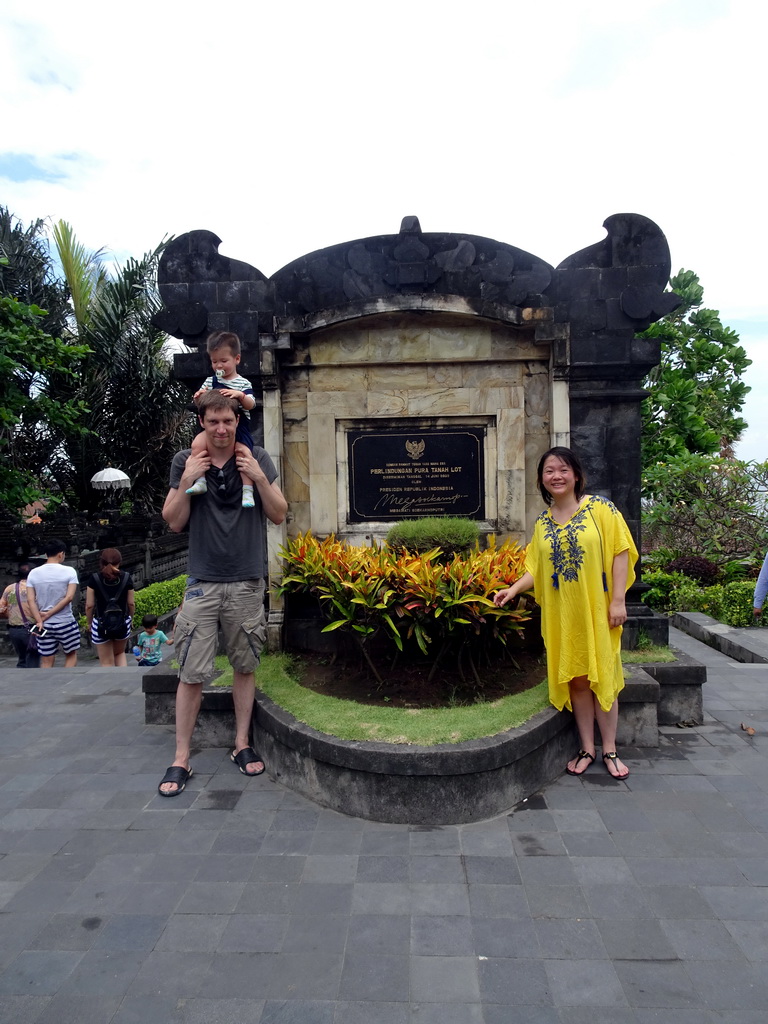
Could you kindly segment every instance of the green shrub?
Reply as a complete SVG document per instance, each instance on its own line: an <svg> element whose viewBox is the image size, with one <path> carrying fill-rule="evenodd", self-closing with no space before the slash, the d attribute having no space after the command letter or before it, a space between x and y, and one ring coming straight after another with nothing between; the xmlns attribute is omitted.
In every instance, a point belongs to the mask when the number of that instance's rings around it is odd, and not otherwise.
<svg viewBox="0 0 768 1024"><path fill-rule="evenodd" d="M682 573L678 572L666 572L661 569L649 572L644 572L641 580L651 588L643 595L645 602L648 606L660 611L671 611L684 610L681 606L680 601L684 603L691 598L686 596L699 589L691 579Z"/></svg>
<svg viewBox="0 0 768 1024"><path fill-rule="evenodd" d="M677 557L677 552L672 549L663 547L657 547L641 556L641 561L643 568L643 572L658 571L664 570L671 560Z"/></svg>
<svg viewBox="0 0 768 1024"><path fill-rule="evenodd" d="M737 581L727 584L723 587L722 610L721 615L717 617L728 625L735 627L745 627L751 625L755 622L762 624L766 618L765 610L760 618L755 620L753 614L753 602L755 586L754 581Z"/></svg>
<svg viewBox="0 0 768 1024"><path fill-rule="evenodd" d="M467 555L479 541L479 529L475 521L459 517L427 517L416 520L406 520L395 524L388 532L386 542L389 547L416 553L423 553L438 548L442 551L441 561L446 561L456 554Z"/></svg>
<svg viewBox="0 0 768 1024"><path fill-rule="evenodd" d="M185 573L176 578L151 584L135 592L135 613L133 619L133 628L140 628L143 616L149 614L160 616L172 611L182 603L187 577Z"/></svg>
<svg viewBox="0 0 768 1024"><path fill-rule="evenodd" d="M724 587L720 584L700 589L684 591L681 597L685 604L674 610L698 611L722 621L723 611Z"/></svg>
<svg viewBox="0 0 768 1024"><path fill-rule="evenodd" d="M763 559L757 559L753 556L745 558L729 561L722 568L721 574L724 582L727 583L745 580L756 580Z"/></svg>
<svg viewBox="0 0 768 1024"><path fill-rule="evenodd" d="M703 586L713 586L720 574L719 567L709 560L698 556L683 556L673 560L664 567L665 571L681 573L696 581Z"/></svg>
<svg viewBox="0 0 768 1024"><path fill-rule="evenodd" d="M666 612L685 611L696 611L704 613L727 625L737 628L747 627L755 622L752 611L755 585L754 580L740 580L703 588L698 587L689 579L679 573L652 572L643 575L643 581L652 588L644 595L645 601L649 606ZM758 625L768 621L768 617L765 613L757 621Z"/></svg>

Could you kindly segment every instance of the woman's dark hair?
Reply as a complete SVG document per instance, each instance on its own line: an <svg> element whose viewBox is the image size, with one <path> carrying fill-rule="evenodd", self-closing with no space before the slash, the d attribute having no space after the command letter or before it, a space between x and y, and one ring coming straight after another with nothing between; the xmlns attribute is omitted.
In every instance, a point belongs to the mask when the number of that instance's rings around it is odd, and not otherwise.
<svg viewBox="0 0 768 1024"><path fill-rule="evenodd" d="M101 574L112 581L119 576L120 571L119 567L122 560L121 552L115 548L107 548L102 550L100 557Z"/></svg>
<svg viewBox="0 0 768 1024"><path fill-rule="evenodd" d="M29 573L33 567L30 564L27 563L19 565L17 572L17 578L19 582L23 581L27 579Z"/></svg>
<svg viewBox="0 0 768 1024"><path fill-rule="evenodd" d="M543 471L546 460L552 456L559 458L572 469L576 478L575 487L575 495L578 500L584 495L586 487L586 477L579 459L571 449L564 447L556 446L546 451L540 458L537 469L537 484L545 504L549 506L552 502L552 496L543 485Z"/></svg>

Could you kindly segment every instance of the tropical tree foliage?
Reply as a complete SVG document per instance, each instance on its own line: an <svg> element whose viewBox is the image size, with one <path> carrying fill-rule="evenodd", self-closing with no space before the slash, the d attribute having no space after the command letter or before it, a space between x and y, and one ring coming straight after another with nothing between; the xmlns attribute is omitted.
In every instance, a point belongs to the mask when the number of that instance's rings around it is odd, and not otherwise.
<svg viewBox="0 0 768 1024"><path fill-rule="evenodd" d="M644 542L653 549L664 549L670 559L690 555L702 556L720 566L737 559L763 557L768 544L768 463L745 462L729 457L686 453L667 460L653 463L644 470L644 490L653 497L645 499L642 520Z"/></svg>
<svg viewBox="0 0 768 1024"><path fill-rule="evenodd" d="M53 227L53 237L58 258L70 298L69 319L69 330L81 335L89 324L92 312L97 303L100 291L109 279L102 262L106 251L89 252L77 239L70 225L64 221L60 221Z"/></svg>
<svg viewBox="0 0 768 1024"><path fill-rule="evenodd" d="M139 259L130 259L114 272L106 272L102 251L92 253L79 243L69 224L60 221L53 230L55 259L38 221L26 229L0 208L0 254L7 262L0 269L0 295L32 305L50 299L49 313L16 311L13 330L30 329L29 314L38 332L48 336L45 364L40 364L31 357L44 343L39 335L26 361L23 357L24 336L14 348L6 347L5 378L23 400L23 409L4 423L6 447L13 447L14 457L9 469L20 489L7 491L6 506L18 515L17 499L34 483L33 491L56 495L76 512L98 509L101 496L89 483L94 473L109 466L122 469L132 480L131 500L144 511L158 509L166 490L166 470L173 452L186 444L190 429L187 391L171 377L170 364L163 354L166 338L150 321L160 304L156 289L156 268L164 244Z"/></svg>
<svg viewBox="0 0 768 1024"><path fill-rule="evenodd" d="M86 410L80 399L74 396L66 401L41 393L41 384L53 371L62 379L74 380L78 363L88 355L87 347L68 344L46 333L41 326L46 314L39 307L0 295L0 506L15 519L20 509L40 498L50 496L44 473L34 471L26 459L24 438L55 429L68 431L74 436L82 435L84 429L80 421ZM0 270L4 269L5 260L0 258Z"/></svg>
<svg viewBox="0 0 768 1024"><path fill-rule="evenodd" d="M189 397L185 387L171 377L170 365L162 353L167 337L152 324L151 318L161 305L156 289L156 271L163 244L138 260L131 258L110 278L101 268L98 254L89 254L81 248L68 226L59 224L54 237L73 297L73 334L90 352L80 362L76 377L52 374L45 387L48 391L79 402L88 409L81 422L89 434L63 429L52 430L50 468L59 486L78 509L93 507L95 497L89 481L96 471L111 466L124 470L131 479L134 499L147 508L158 508L167 489L166 470L174 452L185 444L190 430Z"/></svg>
<svg viewBox="0 0 768 1024"><path fill-rule="evenodd" d="M66 285L56 274L45 232L45 221L38 219L25 228L5 207L0 206L0 295L19 300L29 306L36 306L44 312L39 321L40 329L59 338L69 315L68 293Z"/></svg>
<svg viewBox="0 0 768 1024"><path fill-rule="evenodd" d="M741 378L751 363L735 332L722 324L718 311L702 307L703 289L696 274L682 269L670 282L672 290L683 298L683 303L678 309L649 328L643 336L657 338L661 341L661 363L646 377L645 386L649 393L643 404L643 461L646 466L689 452L709 455L730 447L747 426L740 414L749 388Z"/></svg>

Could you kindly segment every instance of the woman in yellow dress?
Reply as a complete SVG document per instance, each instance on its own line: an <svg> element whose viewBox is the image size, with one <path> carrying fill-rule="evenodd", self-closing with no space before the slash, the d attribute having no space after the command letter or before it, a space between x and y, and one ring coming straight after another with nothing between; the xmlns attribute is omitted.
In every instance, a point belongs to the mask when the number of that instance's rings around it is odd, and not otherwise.
<svg viewBox="0 0 768 1024"><path fill-rule="evenodd" d="M620 652L622 625L627 619L625 593L635 580L634 567L638 554L630 532L619 510L606 498L585 493L585 475L577 457L569 448L555 447L544 453L538 464L537 481L547 508L538 518L526 553L525 574L511 586L496 593L494 603L500 607L531 588L541 609L541 628L547 655L549 699L556 708L573 710L581 747L565 769L570 775L583 775L595 758L595 720L599 730L606 769L614 779L625 779L630 772L616 753L618 695L624 684Z"/></svg>

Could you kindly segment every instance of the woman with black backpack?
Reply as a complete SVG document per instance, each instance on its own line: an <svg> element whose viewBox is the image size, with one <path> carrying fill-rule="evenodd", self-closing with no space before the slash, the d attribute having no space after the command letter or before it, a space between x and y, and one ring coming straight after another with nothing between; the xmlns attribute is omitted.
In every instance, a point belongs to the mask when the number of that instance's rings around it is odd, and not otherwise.
<svg viewBox="0 0 768 1024"><path fill-rule="evenodd" d="M130 633L135 606L133 581L129 573L120 570L122 558L121 553L115 547L102 550L100 557L100 571L91 575L86 582L86 605L85 612L92 643L96 648L101 666L127 667L126 642Z"/></svg>

